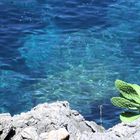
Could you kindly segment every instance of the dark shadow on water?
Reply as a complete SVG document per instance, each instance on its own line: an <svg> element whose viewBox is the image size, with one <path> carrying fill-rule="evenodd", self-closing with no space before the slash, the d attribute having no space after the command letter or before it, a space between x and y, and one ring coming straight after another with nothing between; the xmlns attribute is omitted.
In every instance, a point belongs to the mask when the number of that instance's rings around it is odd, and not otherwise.
<svg viewBox="0 0 140 140"><path fill-rule="evenodd" d="M105 1L107 2L101 1L97 1L90 0L86 1L76 1L70 2L72 1L66 1L62 3L64 4L60 4L62 8L55 6L53 9L54 16L53 19L55 23L58 27L64 29L62 30L66 30L70 31L76 29L74 30L83 29L87 29L96 26L101 26L102 30L103 29L107 28L111 26L107 21L105 16L106 16L107 9L106 7L110 5L114 1ZM71 3L71 7L70 5Z"/></svg>
<svg viewBox="0 0 140 140"><path fill-rule="evenodd" d="M21 73L31 73L29 68L28 67L25 62L25 61L24 57L23 59L18 49L22 47L24 44L24 39L26 36L31 34L34 33L34 30L42 28L40 29L42 29L48 25L46 20L44 23L42 20L42 16L40 11L24 8L26 9L20 7L9 5L3 4L1 5L0 6L0 37L1 35L0 42L0 61L2 61L2 64L0 64L0 70L10 70Z"/></svg>

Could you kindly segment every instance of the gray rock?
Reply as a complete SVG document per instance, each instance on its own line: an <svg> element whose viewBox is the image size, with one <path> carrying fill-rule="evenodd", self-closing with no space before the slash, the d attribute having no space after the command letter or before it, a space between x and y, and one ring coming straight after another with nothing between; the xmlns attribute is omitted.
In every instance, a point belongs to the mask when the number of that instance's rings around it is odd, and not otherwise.
<svg viewBox="0 0 140 140"><path fill-rule="evenodd" d="M21 140L25 137L27 139L32 139L44 133L47 134L49 134L49 132L59 132L55 130L61 130L62 128L66 128L64 129L67 130L70 136L69 140L71 140L78 139L81 135L85 131L93 133L94 132L102 132L103 130L103 128L99 126L95 123L86 121L83 116L78 113L77 111L73 110L70 109L68 102L55 102L57 103L46 104L48 103L42 104L41 104L35 107L30 111L26 113L21 113L20 115L16 115L12 117L12 126L15 130L15 136L11 139L14 140ZM32 129L34 128L35 130Z"/></svg>
<svg viewBox="0 0 140 140"><path fill-rule="evenodd" d="M10 114L8 113L3 113L5 114L0 114L0 140L4 140L8 135L10 132L11 130L12 132L12 121L11 123L12 119L12 118Z"/></svg>
<svg viewBox="0 0 140 140"><path fill-rule="evenodd" d="M22 129L27 127L28 126L32 126L36 128L39 135L42 133L49 132L53 130L57 130L58 129L63 128L67 129L70 134L70 139L77 139L77 137L85 131L92 132L97 132L99 131L99 127L97 124L88 122L76 111L70 109L68 102L55 102L57 103L47 104L48 103L38 105L29 112L20 114L13 117L13 125L16 129L16 134L17 134L22 131Z"/></svg>
<svg viewBox="0 0 140 140"><path fill-rule="evenodd" d="M97 140L139 140L140 138L139 139L140 135L140 119L137 120L132 123L128 123L128 124L121 123L106 131L102 133L100 132L92 133L86 132L81 135L80 140L88 140L92 139Z"/></svg>
<svg viewBox="0 0 140 140"><path fill-rule="evenodd" d="M140 119L137 120L132 123L127 124L121 123L107 130L93 122L86 121L83 116L78 113L77 111L73 110L70 109L68 102L54 102L56 103L46 104L48 103L38 105L30 111L25 113L22 113L18 115L11 117L10 114L1 114L0 117L0 140L54 140L60 140L64 139L75 140L139 140L140 132Z"/></svg>
<svg viewBox="0 0 140 140"><path fill-rule="evenodd" d="M13 138L15 140L25 140L23 139L30 140L40 140L40 139L36 131L36 128L32 127L28 127L24 128L19 134L16 134L18 135Z"/></svg>
<svg viewBox="0 0 140 140"><path fill-rule="evenodd" d="M42 139L43 140L66 140L69 136L69 135L68 131L64 128L61 128L57 130L53 130L49 132L45 133L41 133L40 136Z"/></svg>
<svg viewBox="0 0 140 140"><path fill-rule="evenodd" d="M37 133L33 131L33 132L25 130L22 131L22 132L16 135L11 139L14 140L43 140L41 139L40 138L37 134ZM26 128L25 127L25 129L26 129Z"/></svg>

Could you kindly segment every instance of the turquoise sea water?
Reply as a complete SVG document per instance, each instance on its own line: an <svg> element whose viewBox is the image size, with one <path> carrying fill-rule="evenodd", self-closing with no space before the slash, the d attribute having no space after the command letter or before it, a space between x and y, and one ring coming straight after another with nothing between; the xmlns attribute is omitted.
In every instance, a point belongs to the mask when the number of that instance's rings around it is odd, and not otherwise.
<svg viewBox="0 0 140 140"><path fill-rule="evenodd" d="M13 115L25 111L29 110L37 104L45 102L51 102L59 100L65 100L69 101L72 108L77 110L84 115L86 119L95 121L100 124L100 108L102 104L102 116L103 126L108 128L119 122L119 118L118 116L121 111L110 104L110 97L119 95L114 86L115 79L121 79L133 83L140 84L140 27L140 2L137 0L82 0L69 0L65 1L53 0L24 0L24 2L16 0L1 0L0 5L0 88L0 112L9 112Z"/></svg>

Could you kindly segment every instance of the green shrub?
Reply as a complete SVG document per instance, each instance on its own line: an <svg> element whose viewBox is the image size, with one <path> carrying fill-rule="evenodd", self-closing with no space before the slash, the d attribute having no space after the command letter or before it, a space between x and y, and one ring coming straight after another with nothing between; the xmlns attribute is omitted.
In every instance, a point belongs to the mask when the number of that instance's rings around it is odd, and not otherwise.
<svg viewBox="0 0 140 140"><path fill-rule="evenodd" d="M140 117L140 86L135 84L131 84L123 81L121 80L116 80L115 83L116 88L118 89L120 93L120 97L115 97L111 98L111 101L113 105L119 107L124 108L128 111L126 111L120 114L120 118L122 122L131 122L135 120Z"/></svg>

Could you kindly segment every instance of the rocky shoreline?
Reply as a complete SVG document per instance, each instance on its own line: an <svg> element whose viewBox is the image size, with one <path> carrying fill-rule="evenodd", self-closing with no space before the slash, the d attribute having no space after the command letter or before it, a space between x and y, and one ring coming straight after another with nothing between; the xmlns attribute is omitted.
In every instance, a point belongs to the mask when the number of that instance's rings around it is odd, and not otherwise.
<svg viewBox="0 0 140 140"><path fill-rule="evenodd" d="M9 113L0 114L0 140L139 140L140 132L140 119L137 120L130 124L127 124L121 123L107 130L106 130L101 126L98 125L94 122L90 121L86 121L83 116L78 113L77 111L70 109L69 104L70 103L63 101L65 102L58 102L47 104L49 103L40 104L32 109L31 111L24 113L19 114L12 117Z"/></svg>

